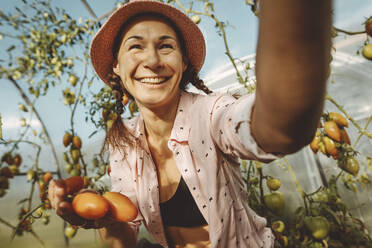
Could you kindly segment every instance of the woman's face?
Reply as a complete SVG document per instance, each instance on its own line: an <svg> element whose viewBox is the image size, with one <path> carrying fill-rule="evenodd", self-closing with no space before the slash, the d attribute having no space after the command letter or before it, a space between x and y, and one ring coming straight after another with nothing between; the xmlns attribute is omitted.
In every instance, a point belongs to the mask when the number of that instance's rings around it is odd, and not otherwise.
<svg viewBox="0 0 372 248"><path fill-rule="evenodd" d="M180 42L175 31L166 21L156 17L147 16L138 18L125 29L117 57L117 63L113 69L115 74L119 75L126 89L134 98L139 106L145 106L149 108L153 108L165 106L169 104L177 104L179 92L179 85L183 73L187 66L184 62Z"/></svg>

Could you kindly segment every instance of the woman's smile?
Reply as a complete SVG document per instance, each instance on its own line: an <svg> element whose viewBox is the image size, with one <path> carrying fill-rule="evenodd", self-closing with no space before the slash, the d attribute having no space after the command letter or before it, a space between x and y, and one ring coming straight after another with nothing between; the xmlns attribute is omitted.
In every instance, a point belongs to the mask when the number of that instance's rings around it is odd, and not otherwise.
<svg viewBox="0 0 372 248"><path fill-rule="evenodd" d="M136 78L136 81L138 81L143 85L150 88L159 88L163 87L170 78L171 77L145 77L141 78Z"/></svg>

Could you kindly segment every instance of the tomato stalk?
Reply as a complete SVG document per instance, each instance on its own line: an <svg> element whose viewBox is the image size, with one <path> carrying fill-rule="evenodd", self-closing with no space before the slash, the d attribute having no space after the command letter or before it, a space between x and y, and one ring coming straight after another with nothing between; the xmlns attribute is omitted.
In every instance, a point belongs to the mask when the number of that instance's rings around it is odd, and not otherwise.
<svg viewBox="0 0 372 248"><path fill-rule="evenodd" d="M354 150L356 146L360 139L363 135L363 133L360 133L352 146L352 147ZM366 130L372 119L372 114L368 119L364 127L364 130Z"/></svg>
<svg viewBox="0 0 372 248"><path fill-rule="evenodd" d="M348 35L356 35L366 33L366 31L356 31L354 32L348 31L334 27L333 27L336 32L339 32L344 33Z"/></svg>
<svg viewBox="0 0 372 248"><path fill-rule="evenodd" d="M13 241L17 232L22 224L27 218L31 216L33 212L34 212L45 205L44 203L41 203L33 209L25 214L19 222L16 227L12 228L14 229L10 239L10 241ZM38 239L41 243L43 246L44 248L44 242L40 239ZM33 235L35 237L39 237L34 232ZM31 230L30 232L32 233L33 231Z"/></svg>
<svg viewBox="0 0 372 248"><path fill-rule="evenodd" d="M303 198L305 194L305 193L301 186L300 185L298 181L292 168L285 157L281 159L284 161L284 162L289 171L294 182L298 191Z"/></svg>
<svg viewBox="0 0 372 248"><path fill-rule="evenodd" d="M20 93L22 97L27 104L30 108L35 114L42 127L42 129L44 133L51 148L54 159L56 164L57 170L57 174L60 179L61 177L61 175L59 167L59 162L57 157L56 152L54 145L51 140L50 136L44 123L40 116L35 107L30 100L23 90L13 78L14 77L8 76L8 80L15 86Z"/></svg>

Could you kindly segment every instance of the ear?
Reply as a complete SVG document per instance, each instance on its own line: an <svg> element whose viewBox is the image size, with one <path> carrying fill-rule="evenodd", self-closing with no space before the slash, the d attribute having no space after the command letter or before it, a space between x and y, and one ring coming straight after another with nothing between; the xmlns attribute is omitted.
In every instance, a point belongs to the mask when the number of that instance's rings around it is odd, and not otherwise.
<svg viewBox="0 0 372 248"><path fill-rule="evenodd" d="M114 60L113 65L113 72L117 75L119 76L120 75L120 71L118 61L116 60Z"/></svg>
<svg viewBox="0 0 372 248"><path fill-rule="evenodd" d="M184 73L187 68L189 63L189 61L187 57L183 56L183 62L182 60L183 66L183 71Z"/></svg>

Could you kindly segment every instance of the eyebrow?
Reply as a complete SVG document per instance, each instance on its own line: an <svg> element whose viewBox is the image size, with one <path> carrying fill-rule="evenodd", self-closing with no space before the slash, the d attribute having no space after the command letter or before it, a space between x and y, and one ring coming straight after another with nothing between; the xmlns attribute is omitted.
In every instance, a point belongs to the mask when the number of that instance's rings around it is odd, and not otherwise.
<svg viewBox="0 0 372 248"><path fill-rule="evenodd" d="M132 39L139 40L143 40L144 38L142 36L134 35L135 36L131 36L127 38L124 42L125 44L128 40ZM173 37L168 35L162 35L164 36L160 36L159 39L160 40L162 41L167 39L171 39L175 41L177 40Z"/></svg>

